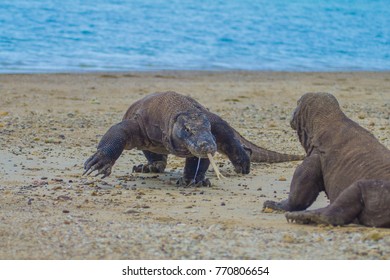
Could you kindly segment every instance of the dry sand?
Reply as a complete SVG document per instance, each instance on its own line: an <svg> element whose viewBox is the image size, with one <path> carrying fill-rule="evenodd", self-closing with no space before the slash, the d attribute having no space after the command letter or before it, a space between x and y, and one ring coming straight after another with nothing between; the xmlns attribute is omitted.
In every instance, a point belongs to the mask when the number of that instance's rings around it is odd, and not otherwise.
<svg viewBox="0 0 390 280"><path fill-rule="evenodd" d="M119 73L24 75L0 75L0 259L390 259L390 230L369 228L353 225L342 227L305 226L287 223L282 213L262 213L262 203L269 199L281 200L287 197L292 174L299 162L272 164L253 164L251 174L243 177L235 174L228 159L218 154L216 158L225 179L218 181L213 172L207 172L214 186L210 188L176 188L175 181L181 176L184 160L170 155L167 171L160 175L131 174L132 165L145 162L140 151L125 151L117 162L110 177L103 180L93 177L82 177L83 163L95 150L100 138L110 126L120 121L129 104L145 95L158 91L173 90L193 97L224 118L247 138L263 147L283 152L302 154L303 150L288 123L297 100L303 93L311 91L325 91L335 94L347 115L375 134L383 144L390 148L389 125L390 97L390 72L376 73L276 73L254 72L149 72L145 73ZM326 198L322 194L312 208L328 204Z"/></svg>

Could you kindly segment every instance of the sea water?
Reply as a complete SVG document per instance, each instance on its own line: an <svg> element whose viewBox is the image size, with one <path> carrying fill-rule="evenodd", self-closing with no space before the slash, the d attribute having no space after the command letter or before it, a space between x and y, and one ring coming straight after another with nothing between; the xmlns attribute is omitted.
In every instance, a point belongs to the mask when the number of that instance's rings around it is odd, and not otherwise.
<svg viewBox="0 0 390 280"><path fill-rule="evenodd" d="M368 70L383 71L390 70L390 0L227 0L78 0L0 0L0 73L23 72L127 71L172 69L179 70L260 70L283 71L359 71Z"/></svg>

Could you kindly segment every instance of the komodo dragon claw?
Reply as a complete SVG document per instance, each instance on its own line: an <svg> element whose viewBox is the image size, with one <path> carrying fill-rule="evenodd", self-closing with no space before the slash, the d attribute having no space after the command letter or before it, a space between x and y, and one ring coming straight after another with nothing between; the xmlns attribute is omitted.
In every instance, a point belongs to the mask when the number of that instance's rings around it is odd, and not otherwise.
<svg viewBox="0 0 390 280"><path fill-rule="evenodd" d="M209 179L205 178L207 179L200 180L196 182L195 180L192 180L188 182L188 180L185 180L182 176L181 179L180 177L176 183L176 185L179 187L211 187L211 183Z"/></svg>
<svg viewBox="0 0 390 280"><path fill-rule="evenodd" d="M111 174L111 170L114 163L114 162L103 153L101 151L97 151L94 155L89 158L85 163L84 166L85 171L84 171L83 175L89 175L95 171L97 170L98 171L95 177L99 175L103 175L102 179L110 175Z"/></svg>
<svg viewBox="0 0 390 280"><path fill-rule="evenodd" d="M306 216L296 212L295 213L289 212L288 211L285 215L286 218L288 223L294 223L294 222L298 224L308 224L315 223L315 221L311 219L309 218L311 217L304 217Z"/></svg>

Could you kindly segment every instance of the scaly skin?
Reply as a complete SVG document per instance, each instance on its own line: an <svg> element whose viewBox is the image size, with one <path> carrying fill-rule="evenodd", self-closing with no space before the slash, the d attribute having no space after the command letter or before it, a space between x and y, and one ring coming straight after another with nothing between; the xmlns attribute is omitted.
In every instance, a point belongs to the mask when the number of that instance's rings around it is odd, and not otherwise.
<svg viewBox="0 0 390 280"><path fill-rule="evenodd" d="M234 166L237 173L248 174L250 170L250 162L277 162L299 160L304 157L277 153L261 148L245 139L225 121L205 108L192 98L173 92L164 92L149 95L131 105L124 116L122 122L111 127L103 137L98 146L97 152L86 161L84 166L85 172L89 174L95 170L104 177L109 176L113 165L125 148L129 150L135 148L143 151L148 161L146 165L139 165L132 168L136 172L163 172L167 163L167 155L171 154L186 158L183 178L179 179L178 184L183 185L193 184L203 186L210 186L210 181L204 177L210 163L207 157L208 152L213 155L217 151L227 156Z"/></svg>
<svg viewBox="0 0 390 280"><path fill-rule="evenodd" d="M300 141L308 155L294 173L290 187L289 198L280 202L266 201L263 207L292 212L286 214L286 219L300 223L320 223L336 225L342 225L354 222L367 226L390 227L390 151L383 145L368 131L347 117L341 110L335 97L326 93L307 93L301 97L294 112L291 124L292 128L296 130ZM321 191L325 191L330 201L330 206L312 211L301 211L306 209L314 202Z"/></svg>

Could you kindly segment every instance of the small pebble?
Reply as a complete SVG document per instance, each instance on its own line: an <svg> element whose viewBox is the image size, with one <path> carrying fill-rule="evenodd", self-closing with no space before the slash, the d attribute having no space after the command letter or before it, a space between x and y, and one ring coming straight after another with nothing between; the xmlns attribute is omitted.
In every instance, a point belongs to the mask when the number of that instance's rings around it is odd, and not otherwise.
<svg viewBox="0 0 390 280"><path fill-rule="evenodd" d="M65 201L72 200L72 198L68 196L64 195L61 195L57 197L57 200Z"/></svg>
<svg viewBox="0 0 390 280"><path fill-rule="evenodd" d="M128 209L130 210L127 210L123 213L128 214L134 214L141 213L139 211L132 209Z"/></svg>
<svg viewBox="0 0 390 280"><path fill-rule="evenodd" d="M271 213L276 212L272 209L267 207L263 209L262 212L265 213Z"/></svg>
<svg viewBox="0 0 390 280"><path fill-rule="evenodd" d="M286 233L283 237L283 241L287 243L297 243L297 242L296 238L291 235L287 234Z"/></svg>

